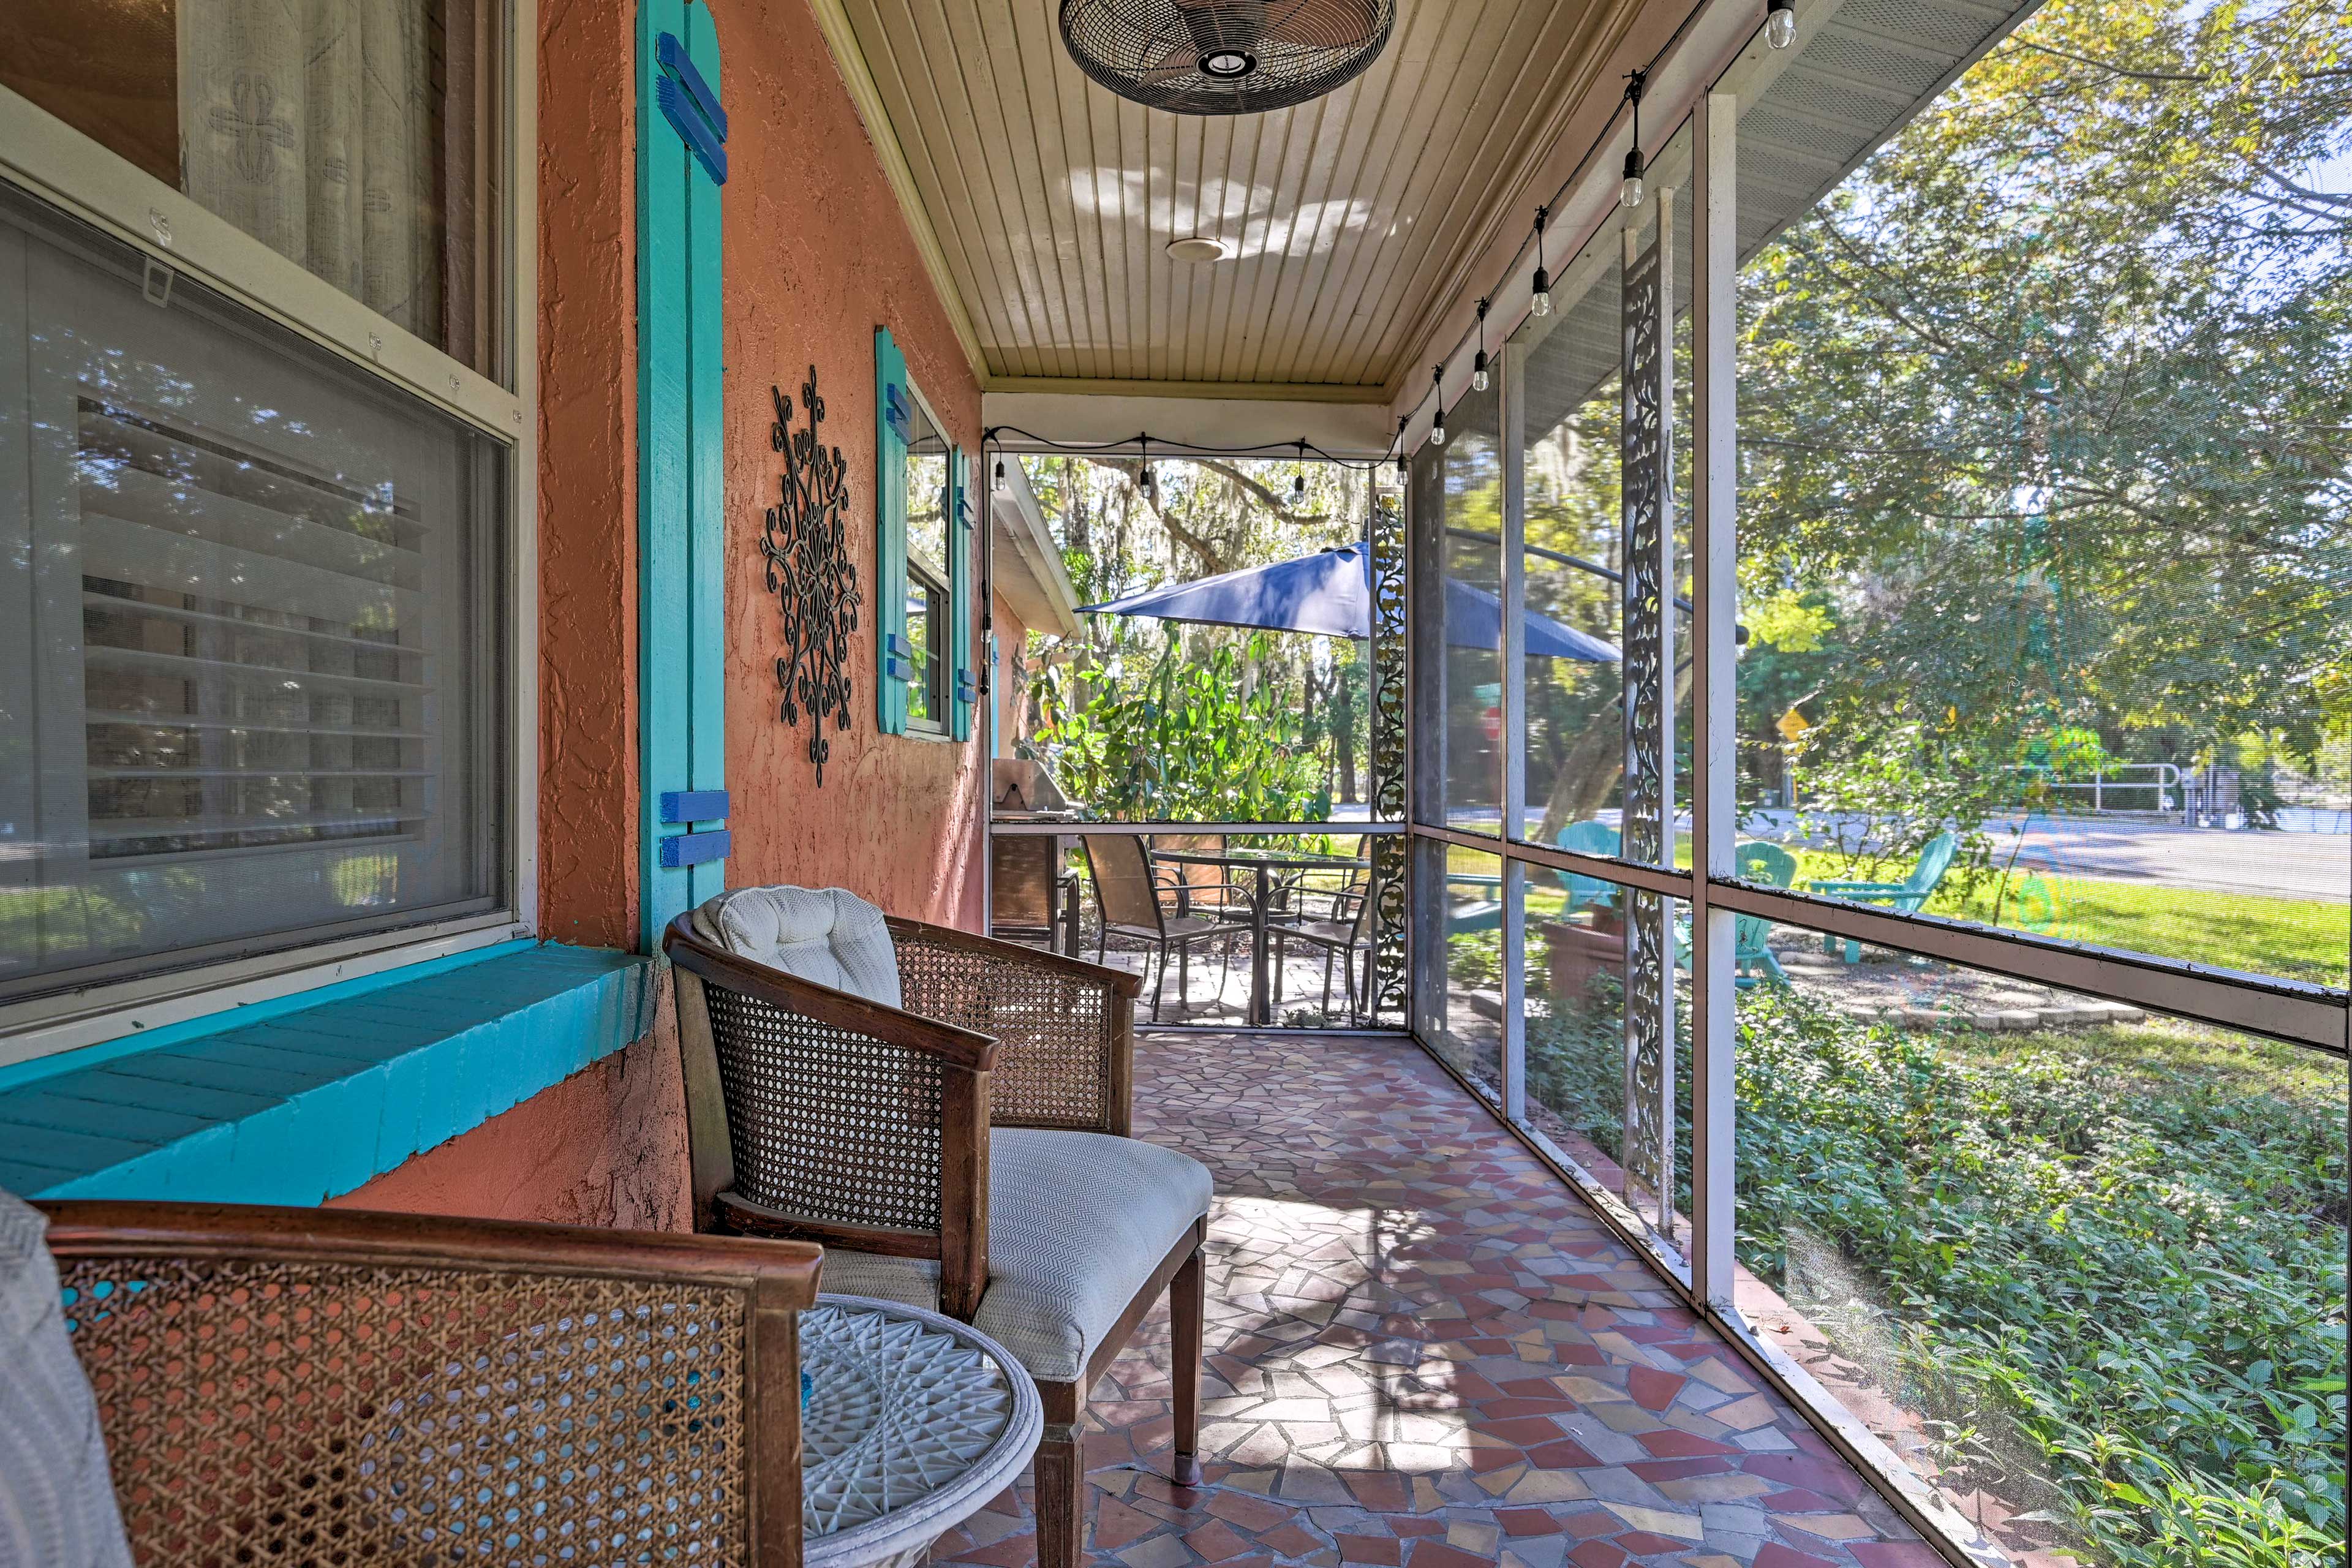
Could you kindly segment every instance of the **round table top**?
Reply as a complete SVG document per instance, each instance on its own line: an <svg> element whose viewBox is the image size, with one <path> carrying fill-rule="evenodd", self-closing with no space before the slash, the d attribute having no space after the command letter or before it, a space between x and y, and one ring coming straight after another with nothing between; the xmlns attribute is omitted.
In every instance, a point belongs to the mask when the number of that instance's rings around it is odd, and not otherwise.
<svg viewBox="0 0 2352 1568"><path fill-rule="evenodd" d="M805 1568L850 1568L914 1555L1010 1485L1027 1462L1042 1433L1042 1409L1033 1380L1007 1351L969 1326L921 1308L861 1297L824 1294L800 1317L801 1363L809 1387L803 1412L803 1485Z"/></svg>

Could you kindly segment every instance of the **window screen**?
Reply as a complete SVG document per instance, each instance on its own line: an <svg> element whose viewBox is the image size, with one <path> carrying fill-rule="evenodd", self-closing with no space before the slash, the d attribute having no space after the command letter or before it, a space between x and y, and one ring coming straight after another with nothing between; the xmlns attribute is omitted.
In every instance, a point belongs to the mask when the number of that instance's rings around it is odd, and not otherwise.
<svg viewBox="0 0 2352 1568"><path fill-rule="evenodd" d="M504 900L501 663L497 596L504 456L498 445L28 198L0 193L0 705L6 736L0 774L0 999L496 908Z"/></svg>

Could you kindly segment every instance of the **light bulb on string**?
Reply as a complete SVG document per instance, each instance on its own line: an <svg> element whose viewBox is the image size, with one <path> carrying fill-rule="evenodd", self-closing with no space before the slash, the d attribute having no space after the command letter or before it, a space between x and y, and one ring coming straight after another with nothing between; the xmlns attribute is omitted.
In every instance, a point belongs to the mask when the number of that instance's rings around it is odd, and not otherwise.
<svg viewBox="0 0 2352 1568"><path fill-rule="evenodd" d="M994 463L992 487L994 493L1001 495L1006 492L1007 487L1006 466L1001 456Z"/></svg>
<svg viewBox="0 0 2352 1568"><path fill-rule="evenodd" d="M1139 486L1144 492L1150 493L1154 488L1154 477L1148 452L1148 439L1139 437Z"/></svg>
<svg viewBox="0 0 2352 1568"><path fill-rule="evenodd" d="M1444 411L1443 396L1443 365L1433 368L1434 414L1429 437L1433 445L1443 446L1447 437L1444 423Z"/></svg>
<svg viewBox="0 0 2352 1568"><path fill-rule="evenodd" d="M1535 223L1535 231L1537 248L1537 264L1534 274L1530 310L1532 315L1538 318L1549 317L1552 312L1553 306L1550 295L1549 275L1543 263L1543 237L1548 219L1548 206L1538 206Z"/></svg>
<svg viewBox="0 0 2352 1568"><path fill-rule="evenodd" d="M1777 50L1785 50L1794 42L1796 31L1794 0L1769 0L1766 27L1766 37L1769 47Z"/></svg>
<svg viewBox="0 0 2352 1568"><path fill-rule="evenodd" d="M1294 508L1305 504L1307 493L1307 482L1304 468L1307 458L1307 443L1303 439L1298 443L1300 468L1294 478L1292 495Z"/></svg>
<svg viewBox="0 0 2352 1568"><path fill-rule="evenodd" d="M1401 483L1408 478L1408 460L1404 447L1404 439L1409 418L1400 416L1397 440L1396 471Z"/></svg>
<svg viewBox="0 0 2352 1568"><path fill-rule="evenodd" d="M1629 74L1626 100L1632 107L1633 127L1633 142L1625 159L1623 177L1620 195L1621 205L1629 210L1638 208L1645 199L1646 190L1639 127L1639 106L1646 75L1645 71L1638 69Z"/></svg>
<svg viewBox="0 0 2352 1568"><path fill-rule="evenodd" d="M1482 297L1477 302L1476 310L1478 324L1479 345L1475 356L1471 384L1474 392L1484 393L1489 388L1488 357L1485 347L1484 323L1488 312L1490 301Z"/></svg>

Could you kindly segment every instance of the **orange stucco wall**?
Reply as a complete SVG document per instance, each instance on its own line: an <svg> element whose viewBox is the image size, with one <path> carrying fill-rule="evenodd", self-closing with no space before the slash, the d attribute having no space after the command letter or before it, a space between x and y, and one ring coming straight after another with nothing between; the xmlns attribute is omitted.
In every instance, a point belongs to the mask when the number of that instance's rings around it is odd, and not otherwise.
<svg viewBox="0 0 2352 1568"><path fill-rule="evenodd" d="M966 745L877 733L873 621L876 326L889 325L917 384L954 437L977 451L981 395L805 0L713 0L730 126L725 211L726 491L730 885L782 882L845 886L894 913L974 927L980 922L982 723ZM541 699L541 928L553 941L631 946L636 916L635 254L633 0L541 0L539 70ZM658 1228L686 1224L683 1108L667 996L661 1023L637 1045L338 1200L353 1205ZM780 722L773 660L783 646L778 604L764 589L761 521L780 481L769 387L780 384L794 399L813 363L826 408L824 438L845 455L853 497L847 527L868 609L852 643L852 729L836 732L821 789L805 754L808 731Z"/></svg>
<svg viewBox="0 0 2352 1568"><path fill-rule="evenodd" d="M875 328L888 325L916 384L952 436L976 455L981 429L980 393L806 0L714 0L730 125L725 249L729 431L729 775L734 807L730 885L782 882L844 886L894 913L973 927L980 920L978 731L970 745L878 734L875 721ZM759 546L762 509L774 498L782 469L770 443L772 384L794 397L813 363L826 412L822 435L846 458L852 501L848 523L867 608L852 643L852 729L835 732L822 789L804 753L809 732L780 722L773 659L783 648L778 603L764 591Z"/></svg>

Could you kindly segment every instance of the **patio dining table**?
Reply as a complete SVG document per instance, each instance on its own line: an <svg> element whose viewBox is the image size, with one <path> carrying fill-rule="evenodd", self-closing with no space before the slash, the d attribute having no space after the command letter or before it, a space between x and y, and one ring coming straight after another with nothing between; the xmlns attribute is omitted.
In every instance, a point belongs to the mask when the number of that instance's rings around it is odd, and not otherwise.
<svg viewBox="0 0 2352 1568"><path fill-rule="evenodd" d="M1180 864L1207 866L1251 873L1248 884L1252 954L1251 993L1246 1021L1250 1026L1264 1027L1272 1025L1269 976L1269 918L1275 891L1274 874L1280 871L1334 868L1360 869L1369 865L1365 859L1349 857L1244 847L1218 850L1197 849L1153 851L1153 859Z"/></svg>

